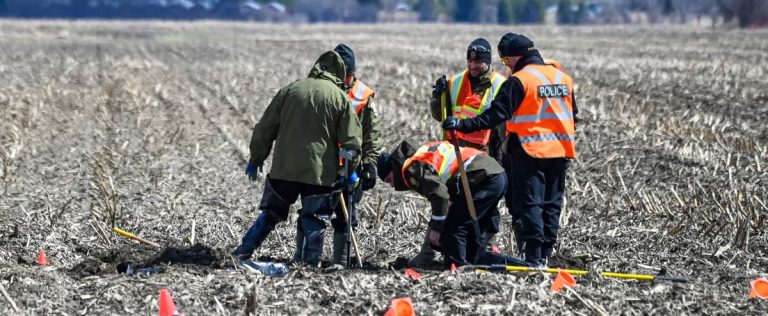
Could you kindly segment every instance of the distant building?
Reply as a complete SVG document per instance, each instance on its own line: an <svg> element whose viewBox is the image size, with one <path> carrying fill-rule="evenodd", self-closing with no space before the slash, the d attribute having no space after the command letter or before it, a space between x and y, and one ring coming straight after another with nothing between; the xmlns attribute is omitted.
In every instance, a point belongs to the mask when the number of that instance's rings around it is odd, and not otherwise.
<svg viewBox="0 0 768 316"><path fill-rule="evenodd" d="M248 1L241 3L239 7L240 13L244 15L253 14L256 12L258 12L262 9L262 5L260 3L253 1Z"/></svg>
<svg viewBox="0 0 768 316"><path fill-rule="evenodd" d="M288 11L285 5L275 1L264 4L265 3L260 3L250 0L240 4L238 12L242 18L249 20L275 22L288 22L303 23L307 22L307 18L305 15L292 13Z"/></svg>
<svg viewBox="0 0 768 316"><path fill-rule="evenodd" d="M407 12L412 10L411 6L408 3L404 2L400 1L402 2L398 2L395 6L395 11L398 11Z"/></svg>
<svg viewBox="0 0 768 316"><path fill-rule="evenodd" d="M381 10L377 13L376 22L400 23L414 23L419 22L419 13L413 10L411 6L407 2L403 1L398 1L393 7L385 8Z"/></svg>

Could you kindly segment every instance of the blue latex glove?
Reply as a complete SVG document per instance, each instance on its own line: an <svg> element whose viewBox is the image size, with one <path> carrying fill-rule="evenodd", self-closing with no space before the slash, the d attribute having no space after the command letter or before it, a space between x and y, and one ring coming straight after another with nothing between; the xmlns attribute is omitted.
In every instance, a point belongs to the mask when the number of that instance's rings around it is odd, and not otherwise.
<svg viewBox="0 0 768 316"><path fill-rule="evenodd" d="M455 117L448 117L442 124L442 128L445 130L459 130L460 122L461 120Z"/></svg>
<svg viewBox="0 0 768 316"><path fill-rule="evenodd" d="M245 172L248 176L251 181L254 181L258 179L260 174L261 173L263 169L263 165L261 164L256 164L250 161L246 167Z"/></svg>
<svg viewBox="0 0 768 316"><path fill-rule="evenodd" d="M348 186L357 187L358 183L359 183L360 179L356 172L354 171L347 177L346 181L347 179L346 183Z"/></svg>

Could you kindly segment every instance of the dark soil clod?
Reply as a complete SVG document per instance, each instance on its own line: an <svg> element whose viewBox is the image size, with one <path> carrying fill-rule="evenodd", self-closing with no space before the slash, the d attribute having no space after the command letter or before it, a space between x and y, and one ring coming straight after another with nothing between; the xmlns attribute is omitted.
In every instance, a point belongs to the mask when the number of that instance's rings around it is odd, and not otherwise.
<svg viewBox="0 0 768 316"><path fill-rule="evenodd" d="M185 248L167 247L156 257L148 263L149 266L153 266L163 264L189 264L210 267L226 258L225 256L222 256L221 251L217 251L207 246L196 244L191 247Z"/></svg>

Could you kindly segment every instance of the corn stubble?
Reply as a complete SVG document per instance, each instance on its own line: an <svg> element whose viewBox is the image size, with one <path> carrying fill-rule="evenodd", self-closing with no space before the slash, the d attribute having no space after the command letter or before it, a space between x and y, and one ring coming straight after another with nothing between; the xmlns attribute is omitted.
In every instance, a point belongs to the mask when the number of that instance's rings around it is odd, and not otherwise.
<svg viewBox="0 0 768 316"><path fill-rule="evenodd" d="M767 272L768 134L764 120L768 115L767 32L651 27L561 27L454 25L277 25L213 22L118 22L0 21L0 47L8 48L0 57L0 178L0 281L20 310L29 314L144 314L157 312L154 296L160 287L170 287L179 310L187 314L381 314L394 296L410 296L419 314L762 314L765 307L747 300L748 280ZM540 276L461 273L455 276L425 271L417 282L385 268L396 258L416 255L429 217L429 202L415 194L395 192L381 183L359 204L359 241L365 260L383 269L325 274L295 266L288 276L277 279L196 263L160 262L156 251L117 238L108 231L115 224L164 245L187 249L192 238L223 262L255 217L264 181L248 182L243 173L251 130L277 89L306 75L318 54L344 41L356 51L359 78L375 88L386 150L405 138L420 142L439 138L441 130L428 114L429 93L436 77L461 71L466 45L480 35L494 43L508 30L529 35L546 57L558 59L575 78L580 121L577 130L579 159L571 165L556 261L566 267L641 273L664 273L691 278L689 285L639 283L590 277L578 279L574 293L549 295L549 281ZM280 224L256 255L282 260L292 257L296 211L285 224ZM165 269L147 280L116 275L119 263L153 264ZM502 202L503 223L498 245L505 252L513 248L509 216ZM56 270L44 271L29 264L43 245ZM11 308L7 301L0 301L0 310Z"/></svg>

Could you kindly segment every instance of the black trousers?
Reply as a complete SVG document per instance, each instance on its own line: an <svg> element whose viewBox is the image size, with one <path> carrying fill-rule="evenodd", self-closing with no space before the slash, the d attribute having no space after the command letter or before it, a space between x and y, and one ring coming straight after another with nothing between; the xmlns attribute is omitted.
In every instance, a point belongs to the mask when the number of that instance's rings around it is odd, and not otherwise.
<svg viewBox="0 0 768 316"><path fill-rule="evenodd" d="M557 240L559 221L565 187L565 176L567 165L567 159L563 158L539 159L529 156L522 147L510 148L508 169L507 170L511 185L510 191L511 203L510 211L514 213L512 217L520 220L522 231L521 236L525 244L525 260L531 263L537 263L551 255L552 249Z"/></svg>
<svg viewBox="0 0 768 316"><path fill-rule="evenodd" d="M484 232L494 230L498 231L498 220L494 224L493 217L499 214L497 207L499 201L507 190L507 180L505 174L496 174L488 177L483 183L475 185L471 188L472 197L476 211L477 221L473 220L469 213L467 203L462 189L457 193L450 196L452 200L441 237L442 248L446 266L452 263L458 265L477 264L479 259L483 257L486 250Z"/></svg>
<svg viewBox="0 0 768 316"><path fill-rule="evenodd" d="M308 197L316 196L307 200L313 200L312 205L306 205L303 200L299 225L306 221L309 229L313 229L320 244L313 247L322 249L322 238L325 227L324 219L329 218L332 211L332 198L328 195L333 191L333 187L328 187L284 180L270 179L268 174L259 208L261 212L243 237L240 245L232 254L242 259L248 259L274 229L278 222L287 220L290 207L300 196L304 199ZM317 197L319 195L326 195L327 201Z"/></svg>
<svg viewBox="0 0 768 316"><path fill-rule="evenodd" d="M329 187L309 184L298 182L274 179L269 179L273 189L283 200L289 204L295 203L299 196L303 197L322 194L327 194L333 192L333 187ZM274 210L271 209L262 211L269 212L276 220L283 221L287 220L288 214L288 209L280 210Z"/></svg>

